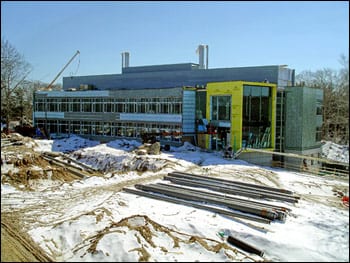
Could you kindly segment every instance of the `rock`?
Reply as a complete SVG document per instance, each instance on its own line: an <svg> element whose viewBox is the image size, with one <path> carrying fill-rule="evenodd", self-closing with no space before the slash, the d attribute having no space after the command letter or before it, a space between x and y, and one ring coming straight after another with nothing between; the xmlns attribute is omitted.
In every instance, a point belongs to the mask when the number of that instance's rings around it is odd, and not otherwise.
<svg viewBox="0 0 350 263"><path fill-rule="evenodd" d="M136 154L139 155L147 155L147 150L145 149L140 149L136 151Z"/></svg>
<svg viewBox="0 0 350 263"><path fill-rule="evenodd" d="M160 153L160 142L156 142L152 144L149 148L149 149L148 153L154 155L159 155Z"/></svg>

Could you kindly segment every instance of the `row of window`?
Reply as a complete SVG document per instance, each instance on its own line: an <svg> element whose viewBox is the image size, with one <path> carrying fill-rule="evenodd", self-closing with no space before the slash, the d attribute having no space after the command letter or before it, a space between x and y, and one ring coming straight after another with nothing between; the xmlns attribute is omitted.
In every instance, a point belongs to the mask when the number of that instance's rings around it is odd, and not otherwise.
<svg viewBox="0 0 350 263"><path fill-rule="evenodd" d="M123 113L153 113L176 114L182 114L182 98L161 98L133 99L107 98L103 99L99 98L52 98L50 99L40 98L35 101L35 111L38 112L100 112Z"/></svg>
<svg viewBox="0 0 350 263"><path fill-rule="evenodd" d="M38 127L42 128L46 128L50 134L67 134L88 135L97 136L95 135L105 136L120 137L141 138L142 134L147 133L160 133L160 139L164 140L177 141L181 140L181 125L167 125L151 123L142 123L108 122L80 121L69 121L47 120L47 122L43 119L37 119L36 122Z"/></svg>

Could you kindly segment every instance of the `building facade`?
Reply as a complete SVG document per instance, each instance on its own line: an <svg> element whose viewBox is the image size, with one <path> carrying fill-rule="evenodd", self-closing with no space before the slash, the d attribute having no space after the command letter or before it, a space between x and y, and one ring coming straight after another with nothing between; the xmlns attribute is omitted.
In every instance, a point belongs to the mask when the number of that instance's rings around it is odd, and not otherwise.
<svg viewBox="0 0 350 263"><path fill-rule="evenodd" d="M243 148L274 148L275 144L276 89L276 84L257 82L232 81L230 82L220 82L208 83L206 87L206 118L209 124L209 128L214 130L214 133L207 135L205 148L217 150L224 149L231 146L235 152Z"/></svg>
<svg viewBox="0 0 350 263"><path fill-rule="evenodd" d="M231 145L235 151L243 147L264 148L274 148L276 85L271 83L236 81L207 83L205 88L184 87L157 89L112 90L58 91L41 91L35 93L34 114L36 126L43 128L53 136L76 134L98 140L105 141L121 138L140 139L146 134L155 134L162 144L181 144L184 140L188 140L195 144L204 139L202 147L214 150L221 150ZM204 127L198 124L206 122Z"/></svg>
<svg viewBox="0 0 350 263"><path fill-rule="evenodd" d="M181 87L179 88L136 90L103 90L67 91L46 91L36 92L35 97L34 111L35 123L38 127L44 128L53 136L58 136L64 134L76 134L95 139L106 141L118 138L141 138L141 135L147 133L160 133L164 135L160 139L171 142L174 141L180 142L180 133L185 132L194 132L195 118L194 110L195 100L195 90Z"/></svg>
<svg viewBox="0 0 350 263"><path fill-rule="evenodd" d="M243 149L264 148L273 151L297 151L302 154L312 154L320 145L315 136L319 133L319 128L322 123L322 118L316 116L317 122L313 118L322 104L322 94L308 88L295 87L295 71L283 65L248 67L218 68L210 69L205 65L192 63L130 67L126 56L123 60L122 74L63 77L63 91L36 91L34 98L33 122L35 126L43 128L52 136L75 134L89 138L107 141L119 138L141 139L144 134L154 134L161 143L178 145L187 140L206 149L221 150L231 146L235 152Z"/></svg>

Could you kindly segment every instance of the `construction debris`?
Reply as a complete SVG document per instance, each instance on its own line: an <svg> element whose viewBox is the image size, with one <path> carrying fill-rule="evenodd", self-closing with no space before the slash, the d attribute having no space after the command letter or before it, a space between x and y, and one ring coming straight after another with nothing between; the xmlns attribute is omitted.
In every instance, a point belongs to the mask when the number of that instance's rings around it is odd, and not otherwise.
<svg viewBox="0 0 350 263"><path fill-rule="evenodd" d="M74 166L70 164L71 160L69 160L62 154L58 152L46 152L42 153L34 151L36 144L35 140L29 137L23 136L17 133L12 133L4 136L2 132L1 145L2 150L1 155L1 182L10 184L18 189L33 190L32 188L34 181L32 180L45 179L66 182L70 182L86 176L91 176L92 174L91 170L83 169L77 164ZM95 170L93 174L96 175Z"/></svg>
<svg viewBox="0 0 350 263"><path fill-rule="evenodd" d="M135 153L138 155L144 155L149 154L154 155L158 155L160 154L161 146L159 142L155 142L151 144L149 143L145 143L138 147L139 148L135 150Z"/></svg>

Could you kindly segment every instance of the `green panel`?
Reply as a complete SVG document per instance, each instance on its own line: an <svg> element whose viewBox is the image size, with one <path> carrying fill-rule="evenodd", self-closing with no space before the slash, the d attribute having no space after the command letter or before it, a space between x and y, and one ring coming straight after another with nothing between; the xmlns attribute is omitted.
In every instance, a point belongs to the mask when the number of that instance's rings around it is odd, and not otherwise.
<svg viewBox="0 0 350 263"><path fill-rule="evenodd" d="M322 90L306 87L286 87L286 109L285 146L286 150L290 150L301 151L316 148L320 146L320 143L316 141L316 127L322 125L322 116L316 114L317 102L318 99L322 98Z"/></svg>

